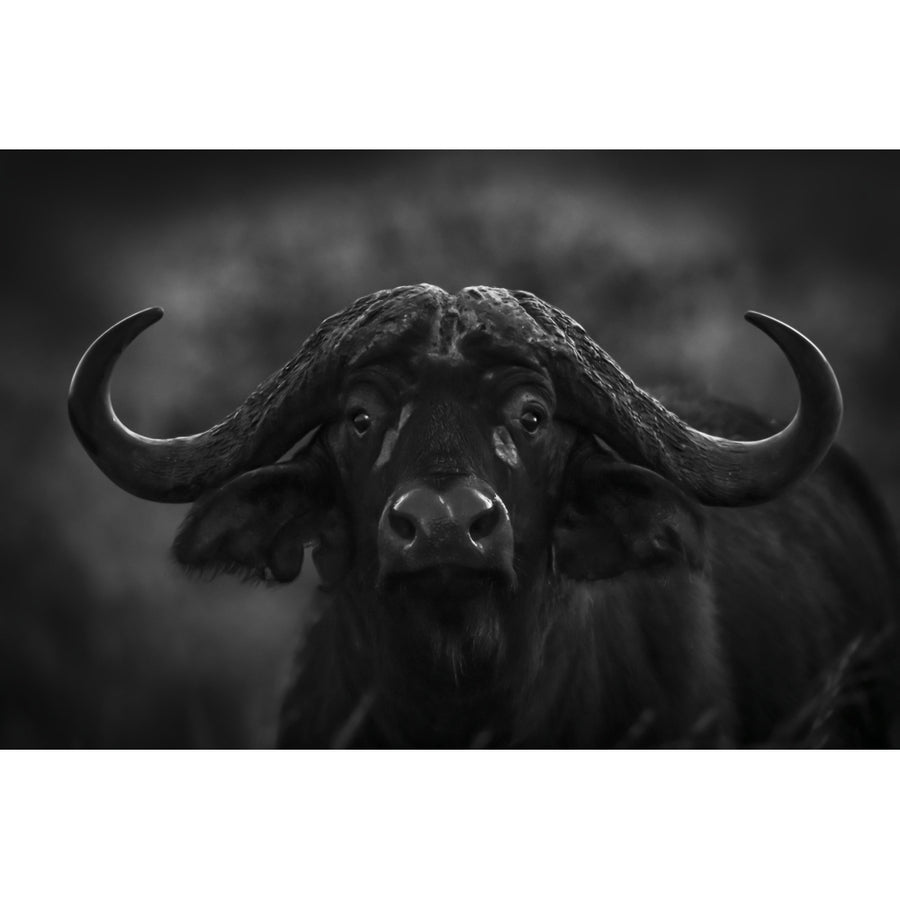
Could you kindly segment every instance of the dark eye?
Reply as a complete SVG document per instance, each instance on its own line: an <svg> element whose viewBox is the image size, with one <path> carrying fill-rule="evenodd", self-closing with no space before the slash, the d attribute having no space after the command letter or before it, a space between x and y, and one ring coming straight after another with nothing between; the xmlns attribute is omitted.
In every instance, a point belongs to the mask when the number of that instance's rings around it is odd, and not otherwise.
<svg viewBox="0 0 900 900"><path fill-rule="evenodd" d="M542 423L543 419L542 415L536 410L531 409L524 411L520 419L521 424L525 431L530 434L536 433Z"/></svg>
<svg viewBox="0 0 900 900"><path fill-rule="evenodd" d="M369 429L373 421L367 412L360 410L353 414L351 418L352 425L358 434L362 435Z"/></svg>

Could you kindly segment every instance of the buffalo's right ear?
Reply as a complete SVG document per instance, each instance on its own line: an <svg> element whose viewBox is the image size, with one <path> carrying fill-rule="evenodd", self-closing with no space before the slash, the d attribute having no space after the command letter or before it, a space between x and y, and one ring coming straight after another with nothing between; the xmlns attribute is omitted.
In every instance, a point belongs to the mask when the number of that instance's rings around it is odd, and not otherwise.
<svg viewBox="0 0 900 900"><path fill-rule="evenodd" d="M558 572L578 580L594 580L616 577L626 571L638 569L661 571L680 566L694 572L702 567L705 556L704 517L700 506L667 480L652 471L634 465L591 458L570 476L554 532L554 558Z"/></svg>
<svg viewBox="0 0 900 900"><path fill-rule="evenodd" d="M301 463L290 462L261 468L236 477L208 494L195 503L178 532L173 547L175 557L187 570L215 574L222 571L267 581L288 582L297 577L302 567L304 546L317 538L331 506L328 494L321 481L321 471Z"/></svg>

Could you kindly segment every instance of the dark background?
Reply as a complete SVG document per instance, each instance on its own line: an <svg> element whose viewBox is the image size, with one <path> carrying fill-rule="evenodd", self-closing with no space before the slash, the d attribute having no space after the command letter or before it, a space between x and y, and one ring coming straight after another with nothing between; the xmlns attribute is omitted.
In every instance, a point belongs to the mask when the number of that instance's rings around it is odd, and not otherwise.
<svg viewBox="0 0 900 900"><path fill-rule="evenodd" d="M900 157L894 154L338 152L253 154L8 153L0 157L0 349L3 409L0 635L0 746L269 746L279 697L314 575L310 565L298 585L275 589L185 579L169 559L169 546L186 507L149 504L121 492L97 471L71 433L64 406L68 382L80 355L102 330L141 307L162 305L168 315L128 349L112 386L118 415L133 429L154 436L194 433L221 419L262 379L282 364L320 320L364 293L425 280L451 290L478 283L529 290L571 312L641 385L683 380L781 417L790 416L797 396L790 371L776 347L742 320L743 311L754 308L785 320L811 337L830 358L843 387L846 411L840 440L861 460L897 520L900 504L896 399L900 329Z"/></svg>

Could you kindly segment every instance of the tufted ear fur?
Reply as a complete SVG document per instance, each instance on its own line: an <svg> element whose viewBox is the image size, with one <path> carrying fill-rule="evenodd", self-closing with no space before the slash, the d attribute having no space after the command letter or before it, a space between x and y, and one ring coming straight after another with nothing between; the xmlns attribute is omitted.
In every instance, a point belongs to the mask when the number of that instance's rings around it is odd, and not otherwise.
<svg viewBox="0 0 900 900"><path fill-rule="evenodd" d="M628 570L685 567L692 571L702 568L704 560L704 519L701 507L667 480L649 470L633 465L590 458L569 479L554 531L554 554L556 569L562 574L577 580L595 580L615 577Z"/></svg>
<svg viewBox="0 0 900 900"><path fill-rule="evenodd" d="M331 491L321 467L302 462L288 462L258 469L238 476L208 494L195 503L178 532L173 548L177 561L190 571L213 574L226 572L269 582L290 582L301 572L305 544L319 544L314 557L324 581L335 580L346 565L346 542L339 522L340 516L333 507Z"/></svg>

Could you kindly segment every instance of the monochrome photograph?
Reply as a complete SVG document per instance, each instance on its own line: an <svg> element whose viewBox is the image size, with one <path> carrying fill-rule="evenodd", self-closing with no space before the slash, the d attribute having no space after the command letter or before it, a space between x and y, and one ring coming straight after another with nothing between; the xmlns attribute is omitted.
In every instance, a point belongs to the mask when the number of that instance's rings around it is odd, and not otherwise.
<svg viewBox="0 0 900 900"><path fill-rule="evenodd" d="M810 152L438 151L4 153L3 376L9 429L2 445L7 476L0 642L0 746L25 749L356 748L441 749L876 749L900 745L896 521L900 515L898 388L900 162L895 154Z"/></svg>
<svg viewBox="0 0 900 900"><path fill-rule="evenodd" d="M402 3L115 6L102 2L17 6L5 18L0 136L0 351L4 515L0 520L0 894L18 898L475 897L894 897L900 732L898 370L900 189L892 22L873 4L814 9L805 4L554 4L551 8L479 2L427 9Z"/></svg>

